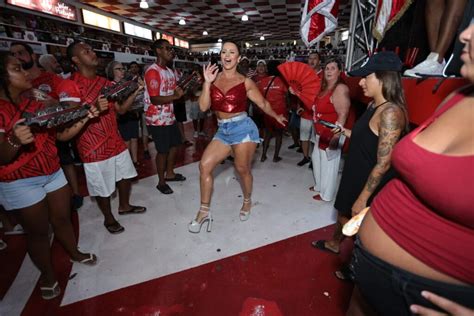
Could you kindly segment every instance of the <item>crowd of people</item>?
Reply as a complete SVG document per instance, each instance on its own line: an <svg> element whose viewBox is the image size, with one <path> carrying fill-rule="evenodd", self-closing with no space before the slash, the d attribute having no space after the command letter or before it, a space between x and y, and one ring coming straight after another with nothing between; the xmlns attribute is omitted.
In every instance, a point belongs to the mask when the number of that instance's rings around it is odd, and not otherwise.
<svg viewBox="0 0 474 316"><path fill-rule="evenodd" d="M52 263L48 239L48 224L73 261L92 266L99 260L96 255L78 251L70 219L71 204L80 207L74 158L74 151L82 163L89 195L94 197L103 216L105 229L112 234L122 233L125 229L113 215L109 199L117 186L119 199L118 214L143 214L147 207L130 204L131 180L137 176L139 134L155 144L158 181L156 189L163 194L174 194L170 182L186 181L186 177L174 171L178 146L187 142L179 125L178 103L188 103L196 137L208 136L203 124L211 112L217 123L217 131L206 147L199 163L200 179L200 204L197 213L187 227L192 234L212 230L211 200L216 166L231 156L242 187L242 204L237 213L241 221L250 220L253 186L252 163L257 147L263 141L260 162L266 163L270 140L276 138L273 163L279 163L283 135L292 133L293 143L288 149L301 149L302 158L296 166L310 165L315 181L309 189L319 201L333 201L338 215L332 239L312 241L313 248L338 255L344 238L342 227L353 217L369 207L355 242L352 260L335 273L337 277L355 282L348 315L408 315L429 308L440 309L438 294L472 315L474 289L473 231L474 227L472 188L474 135L472 114L474 103L474 23L459 36L464 46L461 73L471 85L451 94L430 119L410 133L408 129L409 120L401 80L402 63L394 52L380 52L370 57L367 63L348 75L362 78L359 84L365 96L372 100L353 127L346 125L350 106L349 89L342 79L343 66L340 60L312 51L308 54L307 63L321 84L311 107L304 104L278 71L279 60L258 60L254 71L236 43L224 42L219 55L220 64L205 64L202 70L195 69L201 84L189 89L179 85L181 73L170 66L176 55L171 44L163 39L153 42L152 49L158 59L143 72L138 64L128 64L129 79L125 65L113 60L106 68L107 79L97 75L98 57L90 46L83 42L74 42L67 47L67 57L77 70L67 79L60 78L61 67L48 56L38 59L29 46L22 43L12 43L10 53L0 53L0 203L7 212L14 211L27 234L28 252L41 273L39 284L43 299L51 299L61 294ZM43 106L40 101L25 97L31 88L39 89L58 102L88 105L87 116L53 129L24 125L23 114L33 112ZM114 99L108 98L103 88L118 87L128 80L135 80L136 88L130 93ZM338 178L343 145L350 140L339 187Z"/></svg>

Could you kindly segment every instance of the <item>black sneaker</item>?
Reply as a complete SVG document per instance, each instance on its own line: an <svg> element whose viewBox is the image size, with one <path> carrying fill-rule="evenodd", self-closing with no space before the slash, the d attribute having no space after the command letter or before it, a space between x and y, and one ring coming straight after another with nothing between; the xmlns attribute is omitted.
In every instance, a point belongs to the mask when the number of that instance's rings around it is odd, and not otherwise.
<svg viewBox="0 0 474 316"><path fill-rule="evenodd" d="M294 149L299 146L297 144L293 144L289 146L288 145L288 149Z"/></svg>
<svg viewBox="0 0 474 316"><path fill-rule="evenodd" d="M302 166L310 162L311 161L308 157L304 157L301 161L297 163L298 166Z"/></svg>
<svg viewBox="0 0 474 316"><path fill-rule="evenodd" d="M309 164L308 168L312 170L313 168L312 160Z"/></svg>

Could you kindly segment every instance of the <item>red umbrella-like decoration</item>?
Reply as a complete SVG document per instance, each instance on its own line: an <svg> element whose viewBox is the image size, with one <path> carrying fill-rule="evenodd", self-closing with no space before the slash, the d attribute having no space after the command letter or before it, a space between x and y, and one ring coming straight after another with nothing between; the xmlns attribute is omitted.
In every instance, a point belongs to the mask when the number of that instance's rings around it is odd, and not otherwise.
<svg viewBox="0 0 474 316"><path fill-rule="evenodd" d="M321 80L312 68L307 64L299 62L287 62L278 66L278 69L288 84L292 89L295 95L302 101L306 108L311 109L316 97L320 90Z"/></svg>

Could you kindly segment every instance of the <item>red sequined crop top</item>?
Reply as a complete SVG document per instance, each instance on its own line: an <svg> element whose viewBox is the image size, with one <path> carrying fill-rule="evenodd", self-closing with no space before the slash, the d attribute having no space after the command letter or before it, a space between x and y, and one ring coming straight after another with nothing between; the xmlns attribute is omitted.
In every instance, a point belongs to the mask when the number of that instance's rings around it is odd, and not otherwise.
<svg viewBox="0 0 474 316"><path fill-rule="evenodd" d="M231 88L224 94L218 87L213 84L212 83L210 93L211 101L211 110L216 111L228 113L234 113L245 112L247 109L247 93L244 80L244 82L236 85Z"/></svg>

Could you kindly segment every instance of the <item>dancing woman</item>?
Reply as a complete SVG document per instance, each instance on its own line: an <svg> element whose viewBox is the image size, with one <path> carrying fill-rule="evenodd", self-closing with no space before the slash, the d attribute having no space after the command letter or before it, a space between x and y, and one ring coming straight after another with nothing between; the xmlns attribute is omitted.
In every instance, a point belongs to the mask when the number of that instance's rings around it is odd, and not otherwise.
<svg viewBox="0 0 474 316"><path fill-rule="evenodd" d="M257 127L246 114L248 98L267 114L283 125L286 120L283 115L277 115L272 109L267 100L262 96L254 82L237 72L237 66L240 60L240 49L234 42L225 42L222 47L221 54L222 72L218 73L218 66L209 64L203 67L204 82L199 102L201 111L207 111L209 108L215 112L218 119L219 128L214 137L204 152L199 166L200 170L200 184L201 204L196 217L188 226L190 232L199 233L203 224L207 222L207 231L211 230L212 217L210 211L210 203L213 185L213 169L233 151L234 155L234 166L240 177L243 191L243 203L239 216L241 221L246 221L250 216L253 179L251 172L251 161L257 145L260 141Z"/></svg>

